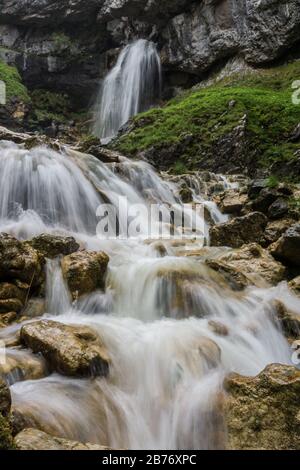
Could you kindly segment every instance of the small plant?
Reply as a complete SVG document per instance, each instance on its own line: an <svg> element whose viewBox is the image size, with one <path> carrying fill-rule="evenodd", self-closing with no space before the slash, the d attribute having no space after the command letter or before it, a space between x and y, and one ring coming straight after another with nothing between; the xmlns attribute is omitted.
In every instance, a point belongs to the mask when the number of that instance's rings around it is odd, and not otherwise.
<svg viewBox="0 0 300 470"><path fill-rule="evenodd" d="M271 175L267 180L267 184L268 188L273 189L278 187L279 186L279 182L278 178L274 175Z"/></svg>
<svg viewBox="0 0 300 470"><path fill-rule="evenodd" d="M188 170L187 169L184 163L179 160L177 160L172 169L172 172L177 175L181 175L187 173Z"/></svg>

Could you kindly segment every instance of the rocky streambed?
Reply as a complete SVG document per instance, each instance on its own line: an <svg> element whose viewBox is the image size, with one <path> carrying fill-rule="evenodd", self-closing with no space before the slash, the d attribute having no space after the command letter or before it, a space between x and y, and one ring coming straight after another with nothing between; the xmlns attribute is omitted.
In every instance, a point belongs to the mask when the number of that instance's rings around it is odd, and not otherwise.
<svg viewBox="0 0 300 470"><path fill-rule="evenodd" d="M6 358L0 365L0 448L95 450L107 448L177 449L297 449L300 443L299 399L300 379L298 349L300 345L300 233L298 199L299 188L266 180L250 180L240 175L226 177L207 172L191 172L182 176L159 175L145 162L131 161L109 150L100 151L97 158L49 141L47 147L30 142L29 136L9 133L18 144L1 141L0 306L0 340L6 347ZM139 203L146 207L152 202L187 204L193 212L198 202L204 204L205 244L192 234L173 240L148 238L117 240L96 236L96 209L99 203L116 201L116 195L126 195L130 204Z"/></svg>

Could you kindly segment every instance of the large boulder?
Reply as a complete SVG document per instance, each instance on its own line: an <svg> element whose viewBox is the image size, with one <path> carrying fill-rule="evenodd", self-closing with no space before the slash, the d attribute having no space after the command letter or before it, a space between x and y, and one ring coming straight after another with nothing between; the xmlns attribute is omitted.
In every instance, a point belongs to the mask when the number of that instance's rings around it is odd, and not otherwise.
<svg viewBox="0 0 300 470"><path fill-rule="evenodd" d="M39 252L27 244L19 241L10 235L1 233L0 236L0 280L7 281L9 280L23 283L22 287L35 287L41 284L44 279L44 272L43 268L44 264L44 258Z"/></svg>
<svg viewBox="0 0 300 470"><path fill-rule="evenodd" d="M267 226L264 234L264 238L263 242L264 246L268 246L273 243L274 243L285 233L287 229L295 223L296 222L292 219L288 218L284 218L284 219L270 221Z"/></svg>
<svg viewBox="0 0 300 470"><path fill-rule="evenodd" d="M285 268L281 263L276 261L269 253L257 244L248 244L239 249L228 251L215 258L205 260L206 264L211 268L223 276L232 288L236 290L241 290L248 286L253 285L261 286L263 284L275 285L284 279L285 272Z"/></svg>
<svg viewBox="0 0 300 470"><path fill-rule="evenodd" d="M62 374L70 376L106 376L109 371L109 367L110 359L101 339L94 330L85 326L76 326L66 325L53 321L43 320L24 325L21 330L20 335L22 343L28 347L35 353L41 353L48 362L52 369Z"/></svg>
<svg viewBox="0 0 300 470"><path fill-rule="evenodd" d="M74 299L104 287L105 283L105 276L110 258L104 252L96 252L80 251L80 252L72 254L63 258L61 264L64 278Z"/></svg>
<svg viewBox="0 0 300 470"><path fill-rule="evenodd" d="M22 431L15 437L14 441L16 449L24 451L31 451L35 450L42 451L87 451L99 451L108 450L108 448L99 445L88 443L84 444L79 442L68 440L64 438L57 437L49 435L42 431L35 429L27 428Z"/></svg>
<svg viewBox="0 0 300 470"><path fill-rule="evenodd" d="M289 265L300 266L300 223L297 223L288 229L284 234L275 244L271 245L270 250L274 257Z"/></svg>
<svg viewBox="0 0 300 470"><path fill-rule="evenodd" d="M47 234L43 234L34 238L28 243L35 249L40 252L47 258L53 259L61 255L69 255L79 250L79 245L73 237L65 237L54 235Z"/></svg>
<svg viewBox="0 0 300 470"><path fill-rule="evenodd" d="M242 217L235 218L225 223L215 226L210 229L211 246L228 246L234 248L239 248L245 244L254 242L258 244L261 240L268 222L267 216L259 212L254 212Z"/></svg>
<svg viewBox="0 0 300 470"><path fill-rule="evenodd" d="M227 392L226 415L228 430L228 448L234 450L299 450L300 440L299 400L300 392L300 370L290 366L274 364L269 366L260 374L256 377L244 377L234 373L225 380L225 387Z"/></svg>
<svg viewBox="0 0 300 470"><path fill-rule="evenodd" d="M242 194L235 190L228 190L219 196L220 201L219 204L220 208L223 213L229 214L240 215L241 212L247 202L248 198L247 194Z"/></svg>
<svg viewBox="0 0 300 470"><path fill-rule="evenodd" d="M0 315L4 313L14 312L19 313L24 306L26 299L26 289L21 289L18 287L16 285L4 282L0 282Z"/></svg>

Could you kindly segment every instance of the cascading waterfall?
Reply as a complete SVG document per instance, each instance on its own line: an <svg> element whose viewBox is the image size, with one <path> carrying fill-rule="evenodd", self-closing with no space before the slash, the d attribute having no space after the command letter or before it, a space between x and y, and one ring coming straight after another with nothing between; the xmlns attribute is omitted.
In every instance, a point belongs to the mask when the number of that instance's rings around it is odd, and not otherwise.
<svg viewBox="0 0 300 470"><path fill-rule="evenodd" d="M95 123L93 129L93 133L100 138L107 141L114 137L122 126L133 116L148 109L159 99L161 88L161 68L160 59L156 47L154 43L143 39L140 39L129 45L121 52L116 64L106 77L101 88L94 112L95 116Z"/></svg>
<svg viewBox="0 0 300 470"><path fill-rule="evenodd" d="M86 324L96 330L103 340L111 359L109 378L78 380L52 374L36 375L29 380L21 374L9 376L14 409L35 426L51 434L86 442L92 442L120 449L217 449L226 446L226 430L218 409L224 376L232 370L246 375L257 375L267 364L275 362L290 363L290 352L288 344L275 321L274 300L281 300L294 311L300 313L300 301L290 293L285 283L275 288L251 288L237 294L206 266L201 253L196 259L182 255L185 249L200 249L192 234L179 242L168 240L147 240L146 235L140 239L110 240L96 236L96 208L100 202L109 201L115 205L119 196L126 196L129 204L147 205L152 202L180 203L178 183L162 180L152 167L144 162L131 162L125 159L114 165L105 165L93 157L68 151L62 154L46 148L38 148L28 151L14 144L2 143L0 149L0 229L22 238L30 238L41 232L73 235L86 249L106 251L111 256L105 290L93 293L72 305L62 279L59 260L47 261L47 317L68 324ZM15 361L37 360L30 352L9 348L8 352ZM0 331L0 339L12 339L22 325L15 325ZM194 199L205 201L206 197L195 179L193 185ZM212 322L222 326L226 332L222 337L210 327ZM213 205L214 219L221 221L223 216ZM218 182L226 187L227 181L219 178Z"/></svg>

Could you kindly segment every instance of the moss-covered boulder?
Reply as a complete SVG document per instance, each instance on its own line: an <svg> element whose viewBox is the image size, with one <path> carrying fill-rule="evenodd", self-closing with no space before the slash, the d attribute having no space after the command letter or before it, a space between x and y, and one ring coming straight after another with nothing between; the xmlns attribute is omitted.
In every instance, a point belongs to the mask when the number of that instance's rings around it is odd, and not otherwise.
<svg viewBox="0 0 300 470"><path fill-rule="evenodd" d="M79 250L79 245L73 237L65 237L54 235L47 234L43 234L32 239L28 244L41 253L47 258L53 259L61 255L65 256L71 254Z"/></svg>

